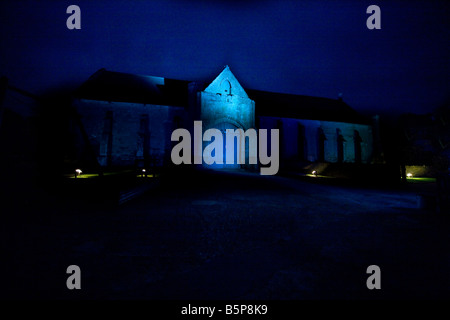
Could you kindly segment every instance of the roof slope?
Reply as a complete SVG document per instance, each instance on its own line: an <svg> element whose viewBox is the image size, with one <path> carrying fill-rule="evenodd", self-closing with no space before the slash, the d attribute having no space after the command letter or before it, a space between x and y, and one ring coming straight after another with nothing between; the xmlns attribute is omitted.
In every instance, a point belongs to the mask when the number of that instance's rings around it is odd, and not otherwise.
<svg viewBox="0 0 450 320"><path fill-rule="evenodd" d="M188 81L170 79L159 77L137 75L110 71L104 69L100 69L95 73L85 82L80 87L76 93L76 97L81 98L95 100L139 103L176 106L187 106L188 102Z"/></svg>
<svg viewBox="0 0 450 320"><path fill-rule="evenodd" d="M278 93L247 89L247 93L250 98L255 101L255 111L257 116L262 116L281 117L302 119L319 120L342 122L352 123L369 124L370 120L361 115L340 99L334 99L299 95Z"/></svg>
<svg viewBox="0 0 450 320"><path fill-rule="evenodd" d="M160 77L138 75L116 72L100 69L89 78L76 92L76 97L93 100L142 103L159 105L180 106L184 107L188 106L188 86L191 81L169 79ZM370 124L370 120L361 115L340 99L333 99L300 95L278 93L248 89L244 89L249 97L255 101L256 116L265 116L317 120L331 121L351 123ZM198 83L198 89L203 89L208 85ZM225 72L231 72L227 66L221 74Z"/></svg>

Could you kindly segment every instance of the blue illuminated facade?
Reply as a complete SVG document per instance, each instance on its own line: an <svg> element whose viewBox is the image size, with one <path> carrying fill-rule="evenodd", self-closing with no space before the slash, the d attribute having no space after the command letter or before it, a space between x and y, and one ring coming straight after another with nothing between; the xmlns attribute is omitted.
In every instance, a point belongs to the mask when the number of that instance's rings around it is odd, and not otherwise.
<svg viewBox="0 0 450 320"><path fill-rule="evenodd" d="M283 167L294 167L304 164L317 162L344 163L371 163L373 156L373 135L370 121L362 117L340 99L332 99L274 93L270 92L244 89L227 65L216 78L206 83L200 82L176 80L159 77L134 75L108 71L101 69L85 82L78 91L73 103L81 118L82 130L87 136L81 144L90 149L101 166L128 167L132 166L145 167L151 165L161 166L170 165L170 152L175 143L171 141L171 133L178 128L187 128L192 134L194 121L201 120L203 131L212 128L220 129L224 134L227 129L280 129L280 160ZM248 150L246 150L246 164L213 164L213 168L252 168L248 163ZM224 146L223 154L225 159L227 151ZM203 148L210 143L204 141ZM78 139L83 140L80 133ZM83 153L81 147L79 155Z"/></svg>

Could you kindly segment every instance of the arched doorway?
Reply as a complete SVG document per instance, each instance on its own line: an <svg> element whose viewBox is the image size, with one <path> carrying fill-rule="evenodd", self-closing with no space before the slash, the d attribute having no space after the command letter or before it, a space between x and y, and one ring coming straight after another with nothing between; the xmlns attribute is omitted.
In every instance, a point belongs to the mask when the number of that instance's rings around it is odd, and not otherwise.
<svg viewBox="0 0 450 320"><path fill-rule="evenodd" d="M238 138L234 138L233 149L228 151L226 144L226 130L229 129L235 130L239 128L232 123L226 122L222 122L215 125L214 128L220 130L222 134L223 150L222 148L223 164L219 164L215 163L210 165L204 163L203 165L208 168L215 169L237 169L242 168L238 161L241 151L239 147L239 143ZM233 164L227 164L226 161L227 153L233 152ZM212 156L215 156L215 151L213 151ZM209 141L206 145L210 143Z"/></svg>

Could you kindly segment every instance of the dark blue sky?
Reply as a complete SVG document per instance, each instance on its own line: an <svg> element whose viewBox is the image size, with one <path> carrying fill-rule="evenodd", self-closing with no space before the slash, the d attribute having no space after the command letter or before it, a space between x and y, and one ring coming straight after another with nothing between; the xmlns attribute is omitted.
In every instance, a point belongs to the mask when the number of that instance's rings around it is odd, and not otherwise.
<svg viewBox="0 0 450 320"><path fill-rule="evenodd" d="M357 110L369 113L427 112L450 101L450 21L450 4L446 1L230 1L183 0L155 1L133 0L19 1L0 1L0 74L8 77L13 85L37 94L59 87L77 86L102 66L109 70L190 80L212 79L227 63L243 86L254 89L336 98L341 91L345 100ZM75 3L81 7L81 30L67 30L66 25L66 7ZM380 5L382 30L368 30L366 8L372 4Z"/></svg>

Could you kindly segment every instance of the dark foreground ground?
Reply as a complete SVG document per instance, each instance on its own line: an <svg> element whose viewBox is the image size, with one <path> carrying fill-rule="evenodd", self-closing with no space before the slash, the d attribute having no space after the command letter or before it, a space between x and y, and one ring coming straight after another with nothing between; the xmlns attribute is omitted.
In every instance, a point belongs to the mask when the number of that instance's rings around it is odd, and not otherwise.
<svg viewBox="0 0 450 320"><path fill-rule="evenodd" d="M165 299L361 299L450 298L450 224L448 218L417 209L416 189L391 188L377 189L323 184L283 177L267 177L246 173L202 173L164 178L157 186L140 197L121 206L107 206L47 197L40 205L12 207L2 213L14 216L2 228L3 265L5 278L2 293L6 298ZM74 264L81 268L82 289L77 291L66 289L67 267ZM367 290L368 265L378 265L381 269L381 290Z"/></svg>

